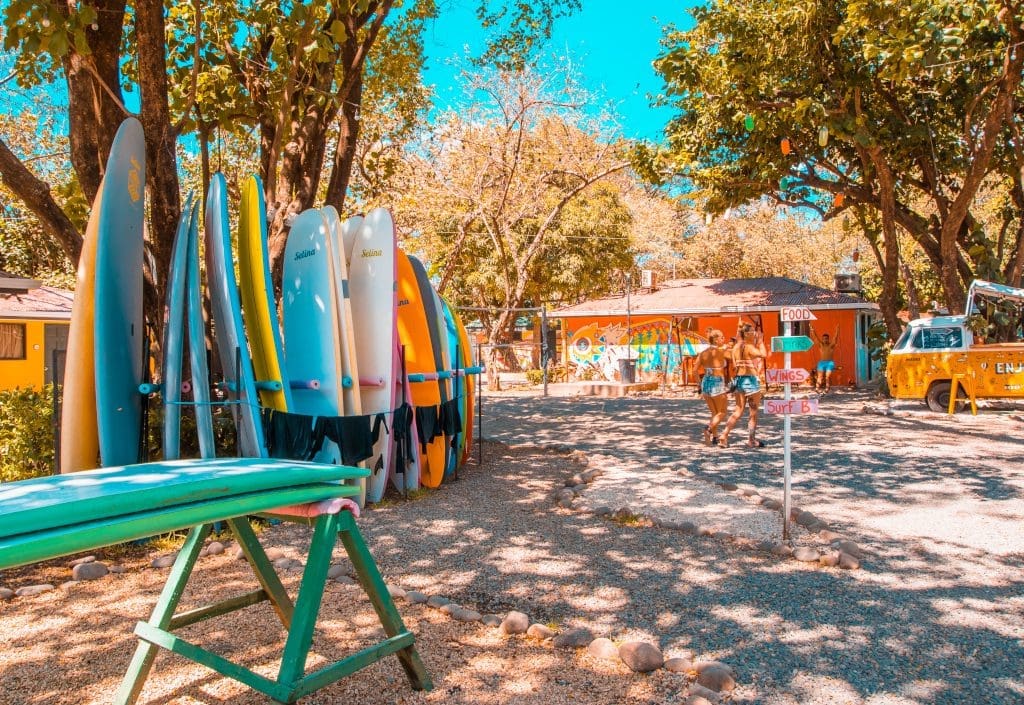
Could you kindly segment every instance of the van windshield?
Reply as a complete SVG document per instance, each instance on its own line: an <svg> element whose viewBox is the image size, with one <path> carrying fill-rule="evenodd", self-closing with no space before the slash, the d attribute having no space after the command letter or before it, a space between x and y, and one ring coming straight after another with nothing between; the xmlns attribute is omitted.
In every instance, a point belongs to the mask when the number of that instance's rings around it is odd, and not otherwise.
<svg viewBox="0 0 1024 705"><path fill-rule="evenodd" d="M911 337L912 332L912 328L909 326L906 327L901 335L895 344L893 348L895 350L901 350L906 348L909 341Z"/></svg>
<svg viewBox="0 0 1024 705"><path fill-rule="evenodd" d="M913 347L920 350L958 348L963 345L962 330L957 327L944 327L940 328L922 328L915 335L913 339Z"/></svg>

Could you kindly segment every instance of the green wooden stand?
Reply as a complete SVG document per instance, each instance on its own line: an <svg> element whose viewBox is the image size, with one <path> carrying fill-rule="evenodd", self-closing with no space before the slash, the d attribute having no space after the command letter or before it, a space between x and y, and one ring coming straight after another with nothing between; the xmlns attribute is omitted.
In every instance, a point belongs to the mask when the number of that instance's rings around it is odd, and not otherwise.
<svg viewBox="0 0 1024 705"><path fill-rule="evenodd" d="M179 614L175 611L212 524L203 524L192 528L179 554L149 622L139 622L134 632L141 640L113 702L117 705L129 705L136 702L152 667L158 648L162 648L201 664L250 687L279 703L292 703L391 654L397 655L414 689L427 690L432 688L430 678L414 646L414 635L406 629L372 557L350 513L345 511L338 514L320 516L313 520L314 531L307 562L294 605L244 516L228 521L261 586L258 590ZM387 635L385 640L308 674L305 669L314 629L323 595L333 548L339 536ZM277 679L272 680L174 635L172 630L260 603L268 600L288 633Z"/></svg>

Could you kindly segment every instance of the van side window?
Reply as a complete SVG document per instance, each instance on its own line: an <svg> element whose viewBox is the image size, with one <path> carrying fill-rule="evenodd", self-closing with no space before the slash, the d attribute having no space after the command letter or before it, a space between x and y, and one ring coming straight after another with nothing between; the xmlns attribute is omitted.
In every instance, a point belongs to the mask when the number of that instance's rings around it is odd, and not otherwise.
<svg viewBox="0 0 1024 705"><path fill-rule="evenodd" d="M932 349L940 349L957 348L962 346L962 330L956 326L951 328L923 328L915 335L913 343L914 348L923 350Z"/></svg>

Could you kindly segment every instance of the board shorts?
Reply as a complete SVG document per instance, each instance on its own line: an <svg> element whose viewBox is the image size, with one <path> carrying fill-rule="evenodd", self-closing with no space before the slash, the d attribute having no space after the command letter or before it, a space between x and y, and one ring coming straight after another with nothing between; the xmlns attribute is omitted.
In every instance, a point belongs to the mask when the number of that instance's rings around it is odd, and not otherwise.
<svg viewBox="0 0 1024 705"><path fill-rule="evenodd" d="M817 371L822 372L834 372L836 368L835 362L832 360L822 360L817 363Z"/></svg>
<svg viewBox="0 0 1024 705"><path fill-rule="evenodd" d="M701 393L706 396L713 397L723 395L727 393L724 377L705 374L701 382Z"/></svg>
<svg viewBox="0 0 1024 705"><path fill-rule="evenodd" d="M735 391L748 396L762 392L759 378L754 375L740 375L734 378Z"/></svg>

